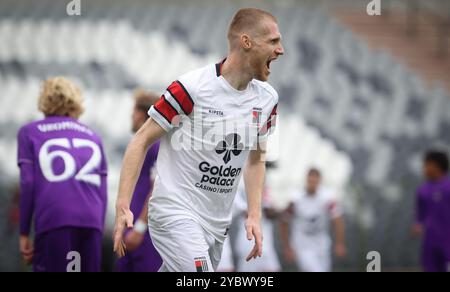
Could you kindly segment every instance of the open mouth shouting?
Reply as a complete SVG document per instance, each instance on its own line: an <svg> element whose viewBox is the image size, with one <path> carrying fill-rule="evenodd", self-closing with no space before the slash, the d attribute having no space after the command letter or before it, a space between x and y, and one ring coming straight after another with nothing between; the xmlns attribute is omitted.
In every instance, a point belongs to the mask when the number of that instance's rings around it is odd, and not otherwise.
<svg viewBox="0 0 450 292"><path fill-rule="evenodd" d="M269 74L270 72L270 68L271 62L277 59L278 58L269 58L266 63L266 69Z"/></svg>

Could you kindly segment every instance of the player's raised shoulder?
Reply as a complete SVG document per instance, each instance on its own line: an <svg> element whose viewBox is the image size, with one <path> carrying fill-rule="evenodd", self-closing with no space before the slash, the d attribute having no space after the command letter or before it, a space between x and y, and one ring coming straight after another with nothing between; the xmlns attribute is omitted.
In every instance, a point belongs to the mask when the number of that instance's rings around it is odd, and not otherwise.
<svg viewBox="0 0 450 292"><path fill-rule="evenodd" d="M33 123L29 123L20 127L20 128L17 133L17 137L19 141L20 142L28 136L29 129L32 124Z"/></svg>
<svg viewBox="0 0 450 292"><path fill-rule="evenodd" d="M80 126L82 131L83 132L88 135L93 137L93 141L94 139L98 144L102 144L102 139L100 135L92 128L86 124L83 123L78 120L74 121L74 122Z"/></svg>
<svg viewBox="0 0 450 292"><path fill-rule="evenodd" d="M275 103L278 103L278 94L276 90L267 82L262 81L254 79L255 84L260 88L262 92L266 93L270 97L274 99Z"/></svg>
<svg viewBox="0 0 450 292"><path fill-rule="evenodd" d="M23 138L28 137L34 133L36 131L33 129L37 129L37 126L44 121L46 120L44 119L39 119L41 120L32 121L25 124L19 128L17 136L20 138L25 139Z"/></svg>
<svg viewBox="0 0 450 292"><path fill-rule="evenodd" d="M212 65L208 65L188 72L180 76L177 80L191 96L196 95L198 91L198 89L204 81L208 81L206 79L216 76L212 74L211 73L212 69Z"/></svg>

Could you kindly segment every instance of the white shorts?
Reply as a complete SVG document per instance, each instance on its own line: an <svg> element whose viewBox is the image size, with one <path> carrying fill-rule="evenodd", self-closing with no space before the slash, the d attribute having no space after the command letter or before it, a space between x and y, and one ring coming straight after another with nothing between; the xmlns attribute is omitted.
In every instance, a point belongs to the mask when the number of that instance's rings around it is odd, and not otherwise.
<svg viewBox="0 0 450 292"><path fill-rule="evenodd" d="M210 234L205 231L200 224L190 219L184 219L175 221L163 227L153 225L149 224L150 233L154 246L161 256L163 263L159 271L176 272L215 272L220 261L222 250L222 243L218 241Z"/></svg>
<svg viewBox="0 0 450 292"><path fill-rule="evenodd" d="M299 267L302 272L331 272L331 254L329 249L296 249L297 258L297 262Z"/></svg>
<svg viewBox="0 0 450 292"><path fill-rule="evenodd" d="M318 234L314 236L307 235L299 232L293 234L293 237L292 237L297 257L297 264L301 271L306 272L327 272L331 271L332 267L332 257L331 250L332 242L328 234L324 233Z"/></svg>

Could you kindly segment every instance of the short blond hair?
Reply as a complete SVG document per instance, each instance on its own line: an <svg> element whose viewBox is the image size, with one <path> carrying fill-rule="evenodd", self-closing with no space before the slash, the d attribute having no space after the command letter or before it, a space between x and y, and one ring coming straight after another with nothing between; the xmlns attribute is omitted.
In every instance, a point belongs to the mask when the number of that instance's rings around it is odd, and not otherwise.
<svg viewBox="0 0 450 292"><path fill-rule="evenodd" d="M269 19L277 23L276 17L270 13L261 9L255 8L244 8L239 10L238 10L232 19L229 26L228 31L227 37L230 44L231 45L235 39L243 33L249 33L250 30L254 31L256 28L260 28L261 23L265 19Z"/></svg>
<svg viewBox="0 0 450 292"><path fill-rule="evenodd" d="M68 79L64 77L53 77L44 81L38 101L38 109L46 116L68 116L74 118L79 118L82 113L84 112L83 101L80 88Z"/></svg>
<svg viewBox="0 0 450 292"><path fill-rule="evenodd" d="M152 92L147 91L143 89L137 89L134 91L134 95L135 105L137 109L147 112L151 106L157 102L160 98L161 97Z"/></svg>

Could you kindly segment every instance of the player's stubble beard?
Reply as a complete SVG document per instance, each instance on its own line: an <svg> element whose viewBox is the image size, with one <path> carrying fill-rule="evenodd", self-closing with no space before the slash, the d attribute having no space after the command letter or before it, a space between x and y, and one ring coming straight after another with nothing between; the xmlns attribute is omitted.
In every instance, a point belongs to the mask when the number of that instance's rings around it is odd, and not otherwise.
<svg viewBox="0 0 450 292"><path fill-rule="evenodd" d="M265 54L258 52L259 53L254 53L254 55L250 57L249 64L253 72L253 78L264 82L268 80L270 73L267 68L267 61L269 60L270 56L264 56Z"/></svg>

